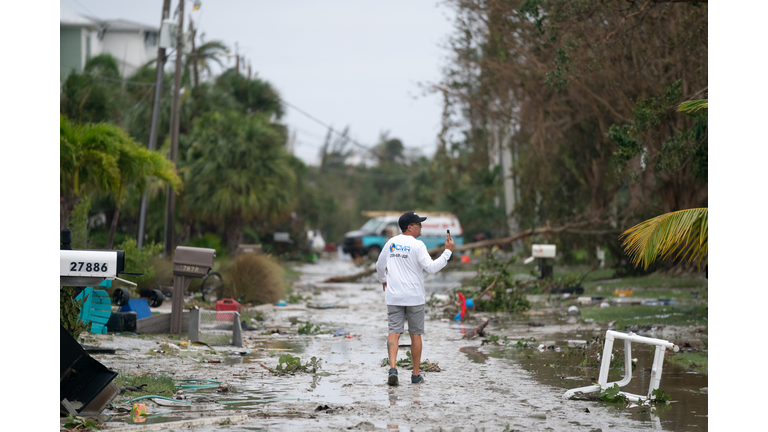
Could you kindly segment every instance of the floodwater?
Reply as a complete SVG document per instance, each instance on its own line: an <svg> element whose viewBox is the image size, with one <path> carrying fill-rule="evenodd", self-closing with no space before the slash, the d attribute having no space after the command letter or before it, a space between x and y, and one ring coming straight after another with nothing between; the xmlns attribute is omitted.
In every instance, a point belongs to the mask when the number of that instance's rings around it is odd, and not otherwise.
<svg viewBox="0 0 768 432"><path fill-rule="evenodd" d="M392 388L386 384L388 367L380 366L386 355L386 312L381 285L370 278L357 283L321 284L326 277L360 272L350 261L322 260L317 264L301 265L302 277L293 289L304 295L313 295L311 303L336 305L331 309L308 309L304 303L282 307L262 306L265 330L242 332L250 353L233 354L234 347L215 347L217 352L194 360L171 355L152 355L148 352L159 347L159 340L117 336L101 337L98 345L124 349L113 355L96 355L97 359L109 367L128 373L159 373L179 379L211 379L232 386L232 390L221 394L210 388L183 390L188 400L206 396L209 400L181 407L161 406L144 399L150 414L141 424L164 422L247 413L249 419L225 426L195 426L189 430L306 430L333 429L398 431L421 430L573 430L579 431L614 430L707 430L707 376L665 365L660 387L674 402L653 410L646 406L625 409L594 400L562 400L565 390L591 384L599 371L582 367L561 357L570 340L588 340L603 333L590 324L568 323L555 310L540 315L493 316L485 332L515 341L533 336L537 341L561 347L561 351L517 348L482 344L481 338L463 339L462 335L478 325L484 317L475 313L476 321L463 324L434 317L427 322L422 359L438 363L442 372L423 372L424 383L412 386L407 369L399 368L400 385ZM262 366L276 367L279 356L288 353L305 361L314 356L323 359L318 374L273 375ZM632 356L638 359L632 382L622 390L638 394L647 393L652 353L646 347L633 344ZM445 293L473 274L464 272L447 272L425 278L427 293ZM108 430L134 424L130 415L114 413L103 420ZM306 320L334 334L298 335L295 331ZM403 358L410 342L407 334L401 336L399 358ZM622 371L612 371L608 381L620 380ZM219 358L221 363L205 363L209 358ZM281 329L281 334L268 334L272 329ZM623 359L623 344L616 345L620 353ZM533 320L542 326L528 326Z"/></svg>

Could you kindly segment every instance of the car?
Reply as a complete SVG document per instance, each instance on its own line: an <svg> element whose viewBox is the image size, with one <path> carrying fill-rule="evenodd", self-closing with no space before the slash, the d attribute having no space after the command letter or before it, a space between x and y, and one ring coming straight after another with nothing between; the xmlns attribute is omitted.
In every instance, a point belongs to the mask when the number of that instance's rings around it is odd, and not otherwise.
<svg viewBox="0 0 768 432"><path fill-rule="evenodd" d="M363 256L378 257L383 247L390 238L401 233L398 223L401 212L363 212L363 215L371 217L359 230L347 232L344 239L342 250L354 257ZM428 249L443 245L446 237L446 230L450 230L455 245L459 246L463 245L462 228L457 216L451 213L429 212L415 212L421 216L428 219L422 223L422 234L418 239L424 242Z"/></svg>

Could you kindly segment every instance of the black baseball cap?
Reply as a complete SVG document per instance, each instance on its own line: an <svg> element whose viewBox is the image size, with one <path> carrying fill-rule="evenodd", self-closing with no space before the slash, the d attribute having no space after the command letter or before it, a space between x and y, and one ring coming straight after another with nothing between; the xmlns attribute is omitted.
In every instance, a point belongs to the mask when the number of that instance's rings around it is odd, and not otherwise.
<svg viewBox="0 0 768 432"><path fill-rule="evenodd" d="M420 223L426 220L428 218L419 216L413 212L405 212L399 219L398 224L402 231L405 232L410 224L416 223Z"/></svg>

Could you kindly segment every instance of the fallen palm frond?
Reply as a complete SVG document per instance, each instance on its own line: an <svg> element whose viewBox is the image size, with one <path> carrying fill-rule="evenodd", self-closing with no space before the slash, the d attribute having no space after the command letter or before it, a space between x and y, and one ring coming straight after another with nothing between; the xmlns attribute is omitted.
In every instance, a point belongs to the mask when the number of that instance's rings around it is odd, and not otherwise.
<svg viewBox="0 0 768 432"><path fill-rule="evenodd" d="M696 208L663 214L640 223L624 232L620 237L624 238L622 245L633 264L647 269L650 264L658 258L665 259L676 251L675 260L679 257L690 262L697 260L699 264L699 272L702 266L706 266L708 257L708 208Z"/></svg>
<svg viewBox="0 0 768 432"><path fill-rule="evenodd" d="M708 109L708 99L704 99L702 100L697 100L687 101L680 104L678 108L679 111L689 113L694 113L702 109Z"/></svg>

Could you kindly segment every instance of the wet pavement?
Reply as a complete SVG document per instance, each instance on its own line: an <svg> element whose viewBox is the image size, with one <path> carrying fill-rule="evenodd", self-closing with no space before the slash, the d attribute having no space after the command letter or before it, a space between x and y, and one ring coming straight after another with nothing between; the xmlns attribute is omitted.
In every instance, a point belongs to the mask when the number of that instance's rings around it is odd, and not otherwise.
<svg viewBox="0 0 768 432"><path fill-rule="evenodd" d="M98 345L122 349L114 355L94 355L103 364L128 374L155 373L182 379L213 379L233 386L232 392L216 393L213 388L184 390L187 399L206 396L211 401L183 406L160 406L145 399L150 415L141 424L162 423L235 413L248 415L248 419L235 424L193 426L184 430L401 430L586 430L707 430L707 376L665 366L661 387L675 402L652 412L647 406L620 410L610 404L587 400L562 400L563 393L568 389L591 384L599 371L566 364L555 350L521 349L506 346L482 345L482 339L464 340L461 334L477 326L485 316L476 313L474 322L462 324L427 318L422 359L438 362L442 372L422 372L426 382L412 386L407 369L399 368L401 386L391 387L386 384L387 368L380 365L386 356L386 307L381 286L370 277L358 283L320 284L326 277L360 272L350 261L324 260L297 268L303 275L293 290L313 297L309 304L335 305L328 309L307 308L306 302L279 307L261 306L266 330L281 329L283 334L265 335L264 330L244 331L244 341L253 350L246 355L232 354L233 347L215 347L217 352L196 360L170 355L149 354L160 346L159 340L137 336L99 336ZM591 324L569 323L555 312L512 316L493 316L486 332L513 340L533 337L538 341L553 341L556 346L566 348L569 340L588 340L599 334ZM298 373L292 376L276 376L261 366L276 367L280 355L287 353L300 357L304 363L313 355L323 360L318 374ZM639 361L632 381L625 391L642 394L647 392L652 352L633 345L633 355ZM447 272L425 278L427 294L447 292L473 273ZM298 326L307 321L321 326L321 331L344 331L345 335L296 335ZM113 415L103 419L107 428L119 428L135 424L129 415ZM545 324L536 328L527 324L534 320ZM400 340L402 346L410 343L406 333ZM204 363L208 358L219 358L221 363ZM407 347L401 347L398 358L404 358ZM618 370L608 380L621 379Z"/></svg>

